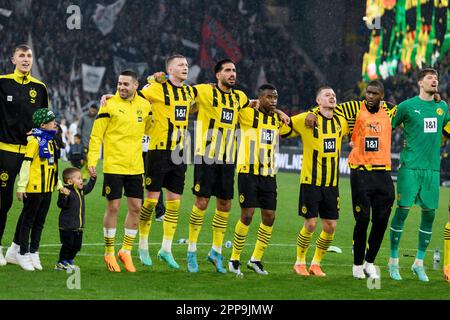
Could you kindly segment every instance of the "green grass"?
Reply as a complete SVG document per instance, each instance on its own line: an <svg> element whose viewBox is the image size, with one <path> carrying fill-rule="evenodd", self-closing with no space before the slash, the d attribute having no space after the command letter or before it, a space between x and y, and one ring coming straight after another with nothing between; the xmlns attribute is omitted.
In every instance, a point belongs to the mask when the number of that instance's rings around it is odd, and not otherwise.
<svg viewBox="0 0 450 320"><path fill-rule="evenodd" d="M449 284L443 281L442 269L432 270L432 252L436 247L443 248L443 228L447 219L448 190L441 189L440 204L434 225L434 232L425 263L428 268L429 283L420 283L408 269L415 258L406 255L414 256L417 245L417 235L421 211L415 206L407 219L400 249L400 262L403 281L397 282L388 279L387 264L389 252L389 233L387 232L376 262L380 266L382 277L379 290L368 290L366 281L352 279L351 268L353 260L351 249L354 221L352 213L349 180L345 178L340 179L341 214L333 244L343 250L342 254L328 253L323 260L323 269L327 274L326 278L301 278L291 271L296 258L296 237L303 220L297 214L299 179L297 174L278 173L278 209L271 243L264 257L266 269L271 273L267 276L259 276L244 267L252 252L260 219L259 211L255 215L242 255L244 278L239 280L230 273L223 275L216 273L212 265L205 260L212 239L211 224L215 203L214 198L207 212L199 242L198 253L200 272L196 274L188 274L185 269L187 244L176 244L178 238L188 238L188 220L194 197L191 192L193 169L189 166L185 190L181 203L180 217L173 247L174 256L181 266L181 270L169 270L163 262L157 261L156 254L162 240L162 222L153 222L149 240L153 266L145 269L138 261L136 240L133 255L138 272L134 274L125 273L113 274L108 272L103 262L103 241L102 222L106 200L101 197L102 175L92 193L86 197L87 219L83 248L75 260L81 271L80 290L68 290L66 283L70 274L52 270L59 254L58 212L55 193L42 237L40 252L44 271L27 272L14 265L0 266L0 299L153 299L175 300L194 299L218 300L223 299L244 300L277 299L286 300L311 299L448 299ZM22 205L16 201L10 212L3 242L3 246L8 246L12 240L14 227ZM240 214L238 203L234 200L225 241L232 241L234 226ZM124 200L119 216L116 243L121 244L126 209ZM224 248L225 259L229 258L232 250ZM308 261L312 258L315 248L309 248ZM312 240L317 239L317 230Z"/></svg>

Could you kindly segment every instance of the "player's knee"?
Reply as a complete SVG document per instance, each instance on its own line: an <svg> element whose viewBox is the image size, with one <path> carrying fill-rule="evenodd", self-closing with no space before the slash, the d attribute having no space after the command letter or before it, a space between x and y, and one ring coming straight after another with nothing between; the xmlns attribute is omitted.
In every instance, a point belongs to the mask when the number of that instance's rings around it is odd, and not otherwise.
<svg viewBox="0 0 450 320"><path fill-rule="evenodd" d="M324 231L329 234L333 234L335 232L336 226L336 222L335 220L331 220L329 221L323 222L323 231Z"/></svg>
<svg viewBox="0 0 450 320"><path fill-rule="evenodd" d="M272 226L274 222L275 218L275 213L273 212L264 212L262 216L262 223L266 226Z"/></svg>
<svg viewBox="0 0 450 320"><path fill-rule="evenodd" d="M195 200L195 206L199 209L203 211L204 210L206 210L209 202L209 200L208 198L200 197L196 197Z"/></svg>
<svg viewBox="0 0 450 320"><path fill-rule="evenodd" d="M317 220L313 219L307 219L305 222L304 226L307 230L309 232L314 232L316 228L317 224Z"/></svg>
<svg viewBox="0 0 450 320"><path fill-rule="evenodd" d="M247 226L249 226L251 224L252 220L252 215L250 214L242 214L241 217L241 222Z"/></svg>
<svg viewBox="0 0 450 320"><path fill-rule="evenodd" d="M217 208L219 211L228 212L231 210L231 201L229 200L217 199Z"/></svg>

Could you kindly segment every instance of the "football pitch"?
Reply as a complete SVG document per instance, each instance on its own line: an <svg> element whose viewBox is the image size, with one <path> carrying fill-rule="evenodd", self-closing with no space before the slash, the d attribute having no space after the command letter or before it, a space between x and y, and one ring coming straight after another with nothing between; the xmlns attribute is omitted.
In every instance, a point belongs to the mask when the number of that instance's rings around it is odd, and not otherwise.
<svg viewBox="0 0 450 320"><path fill-rule="evenodd" d="M26 272L16 265L0 266L0 299L31 299L142 300L247 300L370 299L385 299L389 300L406 299L448 299L450 286L443 279L442 269L443 251L443 230L448 214L448 190L441 188L439 207L434 225L433 234L425 262L430 283L422 283L415 278L409 269L413 261L417 246L418 228L420 221L420 211L417 206L412 209L406 222L400 248L400 264L403 281L397 282L389 279L387 264L389 253L389 233L388 229L376 261L381 271L381 281L377 283L352 278L352 267L353 259L351 251L354 220L352 212L349 178L340 178L341 210L333 245L342 249L342 253L328 252L322 263L326 278L298 277L292 270L296 257L296 238L303 221L297 214L299 183L299 174L278 173L278 209L272 238L263 260L269 276L258 275L245 267L254 247L260 216L259 209L255 215L241 258L244 279L237 279L233 273L218 274L206 258L212 239L211 221L214 213L215 202L213 198L206 215L198 246L199 274L189 274L186 270L186 256L187 244L178 244L177 239L188 238L188 221L194 198L191 192L193 168L189 165L184 193L181 203L180 216L173 247L173 254L180 266L180 270L169 270L165 263L157 260L156 255L162 241L162 222L153 222L149 240L153 267L145 267L140 264L137 254L137 239L132 253L138 272L130 274L123 269L121 273L109 273L103 261L103 239L102 222L106 200L101 196L102 174L100 174L94 191L86 197L86 226L82 251L78 255L74 263L80 267L77 281L74 274L53 270L59 254L58 211L55 192L42 237L40 253L44 271ZM10 212L3 242L5 248L11 243L16 222L22 206L16 200ZM225 240L233 241L234 225L241 214L235 195ZM124 200L119 215L116 242L116 253L119 249L123 238L123 224L126 211ZM441 264L438 270L433 269L433 252L437 246L441 252ZM321 230L316 230L308 255L308 263L313 258L315 240ZM223 248L226 264L231 254L231 248Z"/></svg>

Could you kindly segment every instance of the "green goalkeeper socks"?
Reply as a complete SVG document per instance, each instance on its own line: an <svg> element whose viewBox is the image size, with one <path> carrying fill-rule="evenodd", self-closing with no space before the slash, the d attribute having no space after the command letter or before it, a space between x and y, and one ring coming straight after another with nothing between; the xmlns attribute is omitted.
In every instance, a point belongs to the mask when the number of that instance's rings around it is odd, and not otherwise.
<svg viewBox="0 0 450 320"><path fill-rule="evenodd" d="M426 255L426 250L430 241L432 233L432 227L435 216L435 210L426 210L428 211L422 210L422 216L421 223L419 228L418 245L418 250L416 258L424 261L425 253Z"/></svg>
<svg viewBox="0 0 450 320"><path fill-rule="evenodd" d="M391 222L390 231L390 258L398 258L398 249L402 232L403 232L403 226L409 211L409 208L406 209L398 207L395 212L394 216Z"/></svg>

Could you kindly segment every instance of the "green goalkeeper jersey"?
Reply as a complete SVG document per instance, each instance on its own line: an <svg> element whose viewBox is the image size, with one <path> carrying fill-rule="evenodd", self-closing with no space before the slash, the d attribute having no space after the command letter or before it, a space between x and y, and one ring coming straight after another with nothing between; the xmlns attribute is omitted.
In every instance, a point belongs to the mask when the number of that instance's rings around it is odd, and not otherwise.
<svg viewBox="0 0 450 320"><path fill-rule="evenodd" d="M404 134L406 141L406 145L403 149L400 156L400 166L409 169L419 169L440 170L440 149L442 133L443 128L450 119L448 112L448 105L443 101L438 103L434 101L425 101L416 96L399 104L396 113L392 122L393 129L402 123L404 127Z"/></svg>

